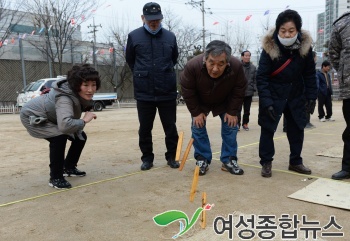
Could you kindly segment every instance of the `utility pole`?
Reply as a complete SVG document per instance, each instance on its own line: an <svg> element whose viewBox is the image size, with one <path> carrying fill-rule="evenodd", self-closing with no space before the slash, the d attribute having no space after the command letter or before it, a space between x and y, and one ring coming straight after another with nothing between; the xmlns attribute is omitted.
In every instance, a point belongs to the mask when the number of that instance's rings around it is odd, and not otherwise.
<svg viewBox="0 0 350 241"><path fill-rule="evenodd" d="M200 9L202 13L202 31L203 47L202 45L203 52L204 52L206 44L205 43L205 31L206 33L205 26L205 17L206 9L207 9L210 11L207 13L212 14L212 11L211 13L210 8L205 8L204 5L204 0L199 1L195 1L191 0L190 2L186 3L192 5L194 7L198 6L202 7Z"/></svg>
<svg viewBox="0 0 350 241"><path fill-rule="evenodd" d="M88 28L92 28L92 31L88 32L89 33L93 33L93 63L96 70L97 70L97 66L96 49L96 37L97 27L101 27L102 29L102 25L101 24L99 25L95 25L95 22L93 17L93 25L90 24L88 27Z"/></svg>
<svg viewBox="0 0 350 241"><path fill-rule="evenodd" d="M24 89L26 86L26 80L25 65L24 61L23 50L22 37L19 37L19 47L20 55L22 70L23 87Z"/></svg>

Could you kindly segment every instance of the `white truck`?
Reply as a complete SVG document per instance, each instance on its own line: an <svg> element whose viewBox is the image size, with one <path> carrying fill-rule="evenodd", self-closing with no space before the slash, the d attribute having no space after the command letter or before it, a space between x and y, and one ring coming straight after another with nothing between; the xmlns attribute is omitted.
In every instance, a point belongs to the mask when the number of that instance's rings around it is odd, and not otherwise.
<svg viewBox="0 0 350 241"><path fill-rule="evenodd" d="M95 93L93 97L93 107L94 111L101 111L109 105L113 105L116 102L119 108L119 102L117 98L117 93Z"/></svg>

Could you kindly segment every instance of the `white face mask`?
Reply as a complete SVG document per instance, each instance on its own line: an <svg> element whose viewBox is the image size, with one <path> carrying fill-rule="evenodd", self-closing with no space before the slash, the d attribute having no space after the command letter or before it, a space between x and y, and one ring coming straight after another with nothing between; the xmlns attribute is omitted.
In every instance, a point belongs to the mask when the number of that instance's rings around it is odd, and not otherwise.
<svg viewBox="0 0 350 241"><path fill-rule="evenodd" d="M278 38L281 44L285 46L290 46L294 44L297 38L298 34L297 34L292 38L281 38L278 34Z"/></svg>

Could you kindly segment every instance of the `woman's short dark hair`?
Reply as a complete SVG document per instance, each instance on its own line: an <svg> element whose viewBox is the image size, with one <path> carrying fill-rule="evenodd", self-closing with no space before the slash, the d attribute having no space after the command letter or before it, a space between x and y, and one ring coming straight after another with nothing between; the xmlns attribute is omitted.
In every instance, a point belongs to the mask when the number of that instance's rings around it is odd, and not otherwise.
<svg viewBox="0 0 350 241"><path fill-rule="evenodd" d="M297 31L300 32L301 30L302 25L302 21L301 17L298 13L297 11L288 9L279 14L276 20L276 31L280 31L279 30L281 26L282 25L287 22L293 22L296 26Z"/></svg>
<svg viewBox="0 0 350 241"><path fill-rule="evenodd" d="M101 85L101 81L99 76L99 72L94 69L91 65L87 64L82 64L84 65L74 65L71 70L68 71L67 75L67 79L70 86L75 93L77 93L81 91L81 86L83 82L90 81L95 81L96 83L96 87L97 91L99 89Z"/></svg>

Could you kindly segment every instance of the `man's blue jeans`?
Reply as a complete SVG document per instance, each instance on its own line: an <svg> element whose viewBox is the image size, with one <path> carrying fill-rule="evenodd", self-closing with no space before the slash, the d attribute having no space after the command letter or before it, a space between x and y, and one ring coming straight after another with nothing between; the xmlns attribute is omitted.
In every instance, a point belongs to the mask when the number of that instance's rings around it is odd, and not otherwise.
<svg viewBox="0 0 350 241"><path fill-rule="evenodd" d="M225 113L219 115L221 119L221 129L222 143L220 160L224 163L228 162L230 156L237 157L237 142L236 138L238 130L237 126L232 127L228 126L227 122L224 122ZM199 128L193 125L193 117L191 126L192 136L194 139L193 145L195 150L194 153L194 158L197 159L201 157L207 160L210 165L212 158L212 153L209 138L207 132L206 125L206 121L202 128Z"/></svg>

